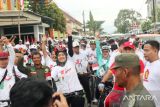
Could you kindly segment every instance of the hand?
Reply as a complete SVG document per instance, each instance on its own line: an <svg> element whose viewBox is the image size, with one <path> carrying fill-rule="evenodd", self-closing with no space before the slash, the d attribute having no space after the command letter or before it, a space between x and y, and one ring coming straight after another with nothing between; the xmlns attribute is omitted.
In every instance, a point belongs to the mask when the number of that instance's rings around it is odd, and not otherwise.
<svg viewBox="0 0 160 107"><path fill-rule="evenodd" d="M66 32L68 36L72 36L72 30L71 26L68 25L66 28Z"/></svg>
<svg viewBox="0 0 160 107"><path fill-rule="evenodd" d="M0 40L0 46L3 46L4 44L3 40L1 38Z"/></svg>
<svg viewBox="0 0 160 107"><path fill-rule="evenodd" d="M55 102L53 102L53 107L69 107L67 103L66 99L62 93L55 92L57 93L53 94L53 97L57 97L56 96L60 97L60 100L55 100Z"/></svg>
<svg viewBox="0 0 160 107"><path fill-rule="evenodd" d="M104 87L105 87L103 83L99 83L98 86L99 91L102 93L104 91Z"/></svg>
<svg viewBox="0 0 160 107"><path fill-rule="evenodd" d="M47 37L44 35L42 38L42 42L46 42L47 41Z"/></svg>
<svg viewBox="0 0 160 107"><path fill-rule="evenodd" d="M100 38L100 33L98 32L95 33L96 38L100 39L98 38Z"/></svg>
<svg viewBox="0 0 160 107"><path fill-rule="evenodd" d="M2 36L1 38L3 43L7 45L10 43L8 39L7 38L7 37Z"/></svg>

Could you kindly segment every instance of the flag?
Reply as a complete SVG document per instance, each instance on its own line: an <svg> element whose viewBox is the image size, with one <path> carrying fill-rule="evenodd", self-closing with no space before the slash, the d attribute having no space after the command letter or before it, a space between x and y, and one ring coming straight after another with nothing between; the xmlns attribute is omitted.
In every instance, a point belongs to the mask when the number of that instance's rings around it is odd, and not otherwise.
<svg viewBox="0 0 160 107"><path fill-rule="evenodd" d="M30 42L28 36L27 34L27 42Z"/></svg>
<svg viewBox="0 0 160 107"><path fill-rule="evenodd" d="M16 0L16 9L19 10L21 9L21 0Z"/></svg>
<svg viewBox="0 0 160 107"><path fill-rule="evenodd" d="M21 10L24 10L24 0L21 0L20 2Z"/></svg>
<svg viewBox="0 0 160 107"><path fill-rule="evenodd" d="M3 0L0 0L0 11L3 10Z"/></svg>
<svg viewBox="0 0 160 107"><path fill-rule="evenodd" d="M60 40L60 31L58 31L58 40Z"/></svg>
<svg viewBox="0 0 160 107"><path fill-rule="evenodd" d="M31 37L31 44L35 43L34 42L33 37Z"/></svg>
<svg viewBox="0 0 160 107"><path fill-rule="evenodd" d="M7 10L7 0L2 0L2 8L3 10Z"/></svg>
<svg viewBox="0 0 160 107"><path fill-rule="evenodd" d="M11 0L7 0L7 10L11 10L12 9L11 6Z"/></svg>
<svg viewBox="0 0 160 107"><path fill-rule="evenodd" d="M96 64L92 64L92 69L93 71L98 70L99 66L97 62Z"/></svg>
<svg viewBox="0 0 160 107"><path fill-rule="evenodd" d="M51 28L49 28L49 33L51 38L53 38L53 29Z"/></svg>
<svg viewBox="0 0 160 107"><path fill-rule="evenodd" d="M24 43L26 43L26 37L24 35Z"/></svg>
<svg viewBox="0 0 160 107"><path fill-rule="evenodd" d="M48 38L49 37L47 32L46 37Z"/></svg>
<svg viewBox="0 0 160 107"><path fill-rule="evenodd" d="M31 37L31 42L32 44L36 42L35 41L34 37Z"/></svg>

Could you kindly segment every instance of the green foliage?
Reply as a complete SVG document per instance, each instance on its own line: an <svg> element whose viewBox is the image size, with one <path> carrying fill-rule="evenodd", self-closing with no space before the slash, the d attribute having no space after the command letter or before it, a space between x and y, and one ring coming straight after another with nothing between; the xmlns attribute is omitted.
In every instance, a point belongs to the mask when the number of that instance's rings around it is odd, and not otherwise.
<svg viewBox="0 0 160 107"><path fill-rule="evenodd" d="M129 31L132 24L135 23L139 24L140 23L139 20L141 16L141 14L133 10L125 9L122 10L121 9L116 19L115 20L114 24L117 29L118 32L121 33L127 33Z"/></svg>
<svg viewBox="0 0 160 107"><path fill-rule="evenodd" d="M87 22L87 26L85 27L89 28L90 34L91 35L95 35L95 33L96 31L102 33L103 32L103 28L101 28L101 27L104 22L105 21L95 21L91 12L90 10L89 17L89 21Z"/></svg>
<svg viewBox="0 0 160 107"><path fill-rule="evenodd" d="M160 8L158 7L157 6L156 12L157 18L157 22L160 22Z"/></svg>
<svg viewBox="0 0 160 107"><path fill-rule="evenodd" d="M151 25L152 24L151 20L146 20L148 21L143 22L141 26L143 32L146 32L152 28Z"/></svg>
<svg viewBox="0 0 160 107"><path fill-rule="evenodd" d="M24 0L24 10L28 10L29 2L28 0Z"/></svg>
<svg viewBox="0 0 160 107"><path fill-rule="evenodd" d="M56 30L60 31L61 32L65 32L66 26L65 18L64 17L63 13L58 7L55 3L46 4L42 3L36 3L35 1L31 1L33 2L30 2L31 7L30 9L34 12L38 13L38 14L52 18L54 21L55 22L49 22L49 23L51 26L52 27Z"/></svg>

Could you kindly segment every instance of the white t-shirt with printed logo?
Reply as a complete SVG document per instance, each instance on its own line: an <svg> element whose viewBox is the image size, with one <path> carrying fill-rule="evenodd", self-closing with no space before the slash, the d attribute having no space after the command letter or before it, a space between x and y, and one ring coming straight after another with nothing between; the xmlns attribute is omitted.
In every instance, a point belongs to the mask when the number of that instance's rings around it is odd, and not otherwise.
<svg viewBox="0 0 160 107"><path fill-rule="evenodd" d="M85 49L80 49L80 52L86 55L87 57L87 49L83 50Z"/></svg>
<svg viewBox="0 0 160 107"><path fill-rule="evenodd" d="M9 61L7 66L5 69L1 68L0 69L0 81L1 81L5 74L7 68L7 70L8 72L5 79L4 80L0 85L0 100L9 100L9 94L10 90L15 83L15 77L13 73L13 69L15 57L15 53L13 47L12 48L11 44L7 45L7 46L10 56L9 57Z"/></svg>
<svg viewBox="0 0 160 107"><path fill-rule="evenodd" d="M160 101L159 103L160 99L160 60L157 60L153 62L152 63L148 62L147 61L146 66L144 70L143 83L143 84L145 87L150 93L153 97L155 97L156 97L156 100L155 99L155 98L154 99L156 104L156 107L160 107Z"/></svg>
<svg viewBox="0 0 160 107"><path fill-rule="evenodd" d="M93 50L91 48L87 50L87 54L88 62L94 64L92 63L97 63L97 59L96 50L97 49Z"/></svg>
<svg viewBox="0 0 160 107"><path fill-rule="evenodd" d="M73 61L68 59L64 67L59 66L55 66L53 70L52 68L51 75L53 79L54 77L55 82L56 80L57 91L60 92L65 93L69 93L82 90L83 89L78 78L78 76L76 70L75 65Z"/></svg>
<svg viewBox="0 0 160 107"><path fill-rule="evenodd" d="M57 65L56 62L55 62L47 55L45 58L45 65L49 67L51 70Z"/></svg>
<svg viewBox="0 0 160 107"><path fill-rule="evenodd" d="M76 69L78 74L79 73L80 74L87 73L87 68L88 64L87 57L86 55L80 52L79 54L74 54L73 57L72 57L75 63Z"/></svg>

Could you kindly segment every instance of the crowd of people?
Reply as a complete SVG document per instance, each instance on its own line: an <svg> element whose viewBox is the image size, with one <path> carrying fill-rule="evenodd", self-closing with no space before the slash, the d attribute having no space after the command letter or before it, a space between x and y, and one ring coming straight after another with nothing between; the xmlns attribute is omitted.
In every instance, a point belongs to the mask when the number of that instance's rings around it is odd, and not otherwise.
<svg viewBox="0 0 160 107"><path fill-rule="evenodd" d="M0 107L85 107L87 102L87 107L91 107L94 103L99 107L160 107L160 84L159 86L160 78L159 65L160 67L159 50L160 46L158 41L155 40L143 41L138 38L137 39L135 34L128 38L120 38L116 40L102 37L98 34L93 38L89 40L85 39L73 40L72 35L72 31L68 29L67 33L68 41L59 40L58 42L50 38L49 39L45 36L42 37L40 42L30 44L28 40L24 45L22 40L19 40L19 44L15 45L14 42L14 38L9 39L4 36L0 37Z"/></svg>

